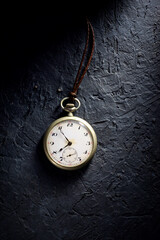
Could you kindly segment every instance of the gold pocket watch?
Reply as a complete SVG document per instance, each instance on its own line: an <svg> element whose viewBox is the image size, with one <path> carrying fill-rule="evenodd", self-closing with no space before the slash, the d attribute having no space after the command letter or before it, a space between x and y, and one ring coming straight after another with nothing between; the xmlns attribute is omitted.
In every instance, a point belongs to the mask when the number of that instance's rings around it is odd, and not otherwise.
<svg viewBox="0 0 160 240"><path fill-rule="evenodd" d="M87 20L88 33L87 38L86 44L84 49L82 58L77 74L72 91L70 93L70 97L66 97L61 101L61 105L62 109L68 112L68 116L60 118L53 122L46 132L44 138L44 150L47 157L54 165L60 168L67 170L74 170L79 168L83 166L88 163L93 156L96 150L97 146L97 138L95 132L89 123L83 119L78 117L73 116L73 112L77 110L80 106L80 102L76 96L77 91L88 68L91 61L94 49L94 45L95 41L94 36L94 31L91 23ZM81 73L83 63L87 53L89 50L89 40L93 41L89 57L86 65Z"/></svg>
<svg viewBox="0 0 160 240"><path fill-rule="evenodd" d="M45 153L50 162L56 166L62 169L69 170L74 170L80 168L85 165L89 162L93 156L96 150L97 146L97 138L94 130L88 122L81 118L73 116L73 112L80 107L80 102L76 97L75 100L78 104L76 108L73 103L68 103L64 107L64 101L68 98L64 98L61 102L61 105L64 110L68 112L68 116L60 118L53 122L48 129L44 137L44 147Z"/></svg>

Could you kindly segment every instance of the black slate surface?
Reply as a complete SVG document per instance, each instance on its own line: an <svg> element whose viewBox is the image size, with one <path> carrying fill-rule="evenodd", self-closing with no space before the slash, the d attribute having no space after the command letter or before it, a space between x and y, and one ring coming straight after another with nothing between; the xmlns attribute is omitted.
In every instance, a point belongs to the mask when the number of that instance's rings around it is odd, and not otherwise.
<svg viewBox="0 0 160 240"><path fill-rule="evenodd" d="M7 7L1 22L1 52L3 61L1 74L0 113L0 186L1 192L0 196L1 220L0 240L27 240L31 239L46 240L133 240L160 239L160 134L160 15L160 2L156 0L133 0L119 1L114 0L87 6L84 11L82 6L74 4L68 5L59 4L50 11L24 11L25 6L19 10L10 8L9 12ZM98 138L98 149L92 161L83 169L73 172L62 171L51 165L44 155L42 144L43 134L51 122L63 115L60 106L60 101L71 90L81 57L86 37L86 31L84 17L87 14L94 28L96 41L95 51L91 65L80 88L78 96L82 105L76 115L85 119L94 127Z"/></svg>

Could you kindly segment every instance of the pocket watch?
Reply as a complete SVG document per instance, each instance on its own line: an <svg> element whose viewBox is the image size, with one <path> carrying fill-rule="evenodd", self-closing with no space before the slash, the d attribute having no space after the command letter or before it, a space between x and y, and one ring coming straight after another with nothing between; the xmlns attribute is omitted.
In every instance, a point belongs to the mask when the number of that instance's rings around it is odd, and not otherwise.
<svg viewBox="0 0 160 240"><path fill-rule="evenodd" d="M69 170L74 170L79 168L83 166L89 162L93 156L96 150L97 146L97 138L95 132L90 124L83 119L75 116L73 116L73 112L77 110L80 106L80 102L76 96L77 95L77 91L88 68L91 61L94 49L95 40L93 27L87 18L87 25L88 33L85 47L84 49L82 58L72 90L69 97L64 98L61 102L62 109L68 112L68 116L60 118L53 122L46 132L44 139L44 150L47 157L51 163L58 167L62 169ZM86 54L90 48L90 55L86 64L82 72L82 66L85 61ZM92 46L93 47L89 48L89 44L90 40L92 42Z"/></svg>
<svg viewBox="0 0 160 240"><path fill-rule="evenodd" d="M62 117L56 120L52 123L48 129L45 134L43 143L44 145L44 150L47 157L51 163L60 168L66 170L73 170L78 169L85 165L89 162L93 156L96 150L97 146L97 138L94 130L90 124L82 118L75 116L73 116L73 112L80 107L80 102L76 97L74 101L78 104L77 108L73 103L68 103L64 107L64 103L68 98L68 97L61 100L61 108L68 112L68 116Z"/></svg>

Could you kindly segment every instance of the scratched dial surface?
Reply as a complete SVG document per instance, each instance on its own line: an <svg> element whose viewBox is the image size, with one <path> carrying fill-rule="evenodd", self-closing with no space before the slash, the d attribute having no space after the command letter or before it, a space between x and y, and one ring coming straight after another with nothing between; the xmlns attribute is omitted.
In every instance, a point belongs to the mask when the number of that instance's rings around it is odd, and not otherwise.
<svg viewBox="0 0 160 240"><path fill-rule="evenodd" d="M92 153L93 147L93 140L92 135L88 127L83 124L79 121L73 120L64 120L51 128L47 136L46 142L48 155L53 161L54 162L63 167L75 167L84 163L89 158Z"/></svg>

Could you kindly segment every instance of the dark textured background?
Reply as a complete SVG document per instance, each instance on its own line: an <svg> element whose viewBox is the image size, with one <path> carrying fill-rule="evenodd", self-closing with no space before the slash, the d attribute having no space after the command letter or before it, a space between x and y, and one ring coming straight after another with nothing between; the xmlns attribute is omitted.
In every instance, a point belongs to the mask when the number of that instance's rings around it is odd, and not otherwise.
<svg viewBox="0 0 160 240"><path fill-rule="evenodd" d="M1 16L1 51L1 88L0 99L1 103L0 122L0 180L1 186L0 203L1 211L0 236L1 240L92 240L133 240L160 239L160 133L160 13L160 0L114 0L101 3L97 1L92 3L92 7L82 5L76 1L70 5L60 3L52 8L48 6L40 9L24 6L19 9L7 6L0 10L5 14ZM86 37L86 30L84 17L87 14L95 30L96 45L92 62L79 91L79 98L82 104L76 115L85 119L93 125L98 137L98 148L95 156L88 166L75 172L68 172L57 169L51 165L44 155L42 147L42 138L45 131L52 121L61 116L60 101L71 90L81 57Z"/></svg>

